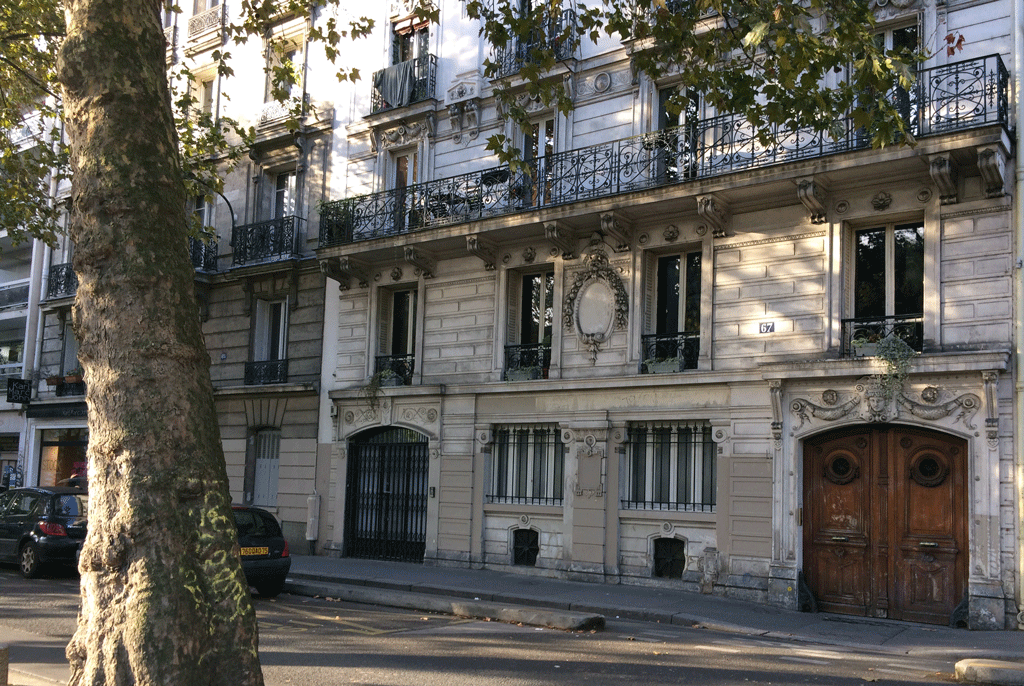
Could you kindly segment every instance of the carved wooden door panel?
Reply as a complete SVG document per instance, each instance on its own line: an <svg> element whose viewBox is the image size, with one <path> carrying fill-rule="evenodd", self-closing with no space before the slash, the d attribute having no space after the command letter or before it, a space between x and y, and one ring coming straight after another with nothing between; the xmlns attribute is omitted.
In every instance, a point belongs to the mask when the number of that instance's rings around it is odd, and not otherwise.
<svg viewBox="0 0 1024 686"><path fill-rule="evenodd" d="M808 584L823 611L945 624L964 593L967 569L965 500L966 442L935 433L899 427L874 427L842 430L806 441L804 452L804 572Z"/></svg>
<svg viewBox="0 0 1024 686"><path fill-rule="evenodd" d="M892 589L892 617L912 621L946 624L966 590L967 568L966 459L966 442L938 434L906 430L889 432L888 445L894 478L890 535L894 544L891 555L892 575L897 582Z"/></svg>
<svg viewBox="0 0 1024 686"><path fill-rule="evenodd" d="M872 452L863 433L844 433L805 444L805 528L805 576L823 611L865 615L871 596L870 514L871 506L869 482L872 471L870 463Z"/></svg>

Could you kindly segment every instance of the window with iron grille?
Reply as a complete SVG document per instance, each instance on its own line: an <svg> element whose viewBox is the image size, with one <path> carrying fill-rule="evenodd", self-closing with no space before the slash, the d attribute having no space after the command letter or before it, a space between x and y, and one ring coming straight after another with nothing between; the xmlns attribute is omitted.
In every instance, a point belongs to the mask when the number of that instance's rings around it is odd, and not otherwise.
<svg viewBox="0 0 1024 686"><path fill-rule="evenodd" d="M550 425L499 427L495 435L488 502L546 505L561 505L563 500L564 464L564 452L557 427Z"/></svg>
<svg viewBox="0 0 1024 686"><path fill-rule="evenodd" d="M632 509L714 512L716 502L716 461L710 426L704 422L684 423L645 423L631 426L628 431L623 494L621 504L623 508Z"/></svg>
<svg viewBox="0 0 1024 686"><path fill-rule="evenodd" d="M537 559L539 554L539 534L536 530L530 529L518 529L513 532L513 565L536 566Z"/></svg>

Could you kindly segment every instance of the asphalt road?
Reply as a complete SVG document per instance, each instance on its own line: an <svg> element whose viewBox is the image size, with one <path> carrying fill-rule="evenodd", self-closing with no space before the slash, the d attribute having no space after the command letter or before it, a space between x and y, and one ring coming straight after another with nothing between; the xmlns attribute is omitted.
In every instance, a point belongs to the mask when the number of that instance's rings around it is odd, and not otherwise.
<svg viewBox="0 0 1024 686"><path fill-rule="evenodd" d="M878 684L951 684L952 661L715 633L707 630L610 619L602 632L575 633L343 603L324 598L309 598L284 594L275 600L254 599L261 628L260 652L267 686L387 685L446 686L526 686L582 684L589 686L660 685L816 684L832 686ZM67 639L73 631L77 607L77 578L67 576L25 581L10 567L0 569L0 642L4 626ZM12 666L16 666L17 654L12 647Z"/></svg>

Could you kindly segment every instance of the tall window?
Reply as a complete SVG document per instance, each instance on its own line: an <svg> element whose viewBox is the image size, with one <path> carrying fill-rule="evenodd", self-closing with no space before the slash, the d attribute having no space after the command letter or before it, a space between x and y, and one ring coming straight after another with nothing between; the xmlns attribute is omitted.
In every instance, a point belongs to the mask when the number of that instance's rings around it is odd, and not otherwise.
<svg viewBox="0 0 1024 686"><path fill-rule="evenodd" d="M646 372L677 371L696 368L699 354L701 311L701 251L657 257L653 287L648 285L648 334L643 337L643 358Z"/></svg>
<svg viewBox="0 0 1024 686"><path fill-rule="evenodd" d="M687 90L687 103L679 110L677 104L673 103L673 97L678 93L678 89L674 87L660 90L657 127L658 132L651 150L659 157L655 161L655 169L661 182L670 183L694 178L698 175L699 155L698 147L700 131L700 97L694 89Z"/></svg>
<svg viewBox="0 0 1024 686"><path fill-rule="evenodd" d="M374 372L384 380L393 378L395 383L410 384L415 364L415 356L418 292L416 288L381 292L380 343Z"/></svg>
<svg viewBox="0 0 1024 686"><path fill-rule="evenodd" d="M286 216L290 216L295 214L295 193L296 175L294 169L276 174L275 181L273 208L273 215L274 219L280 219Z"/></svg>
<svg viewBox="0 0 1024 686"><path fill-rule="evenodd" d="M538 273L510 276L509 319L509 343L506 347L505 369L507 378L517 380L546 377L550 366L551 346L554 318L554 271L546 271ZM512 372L525 372L523 376Z"/></svg>
<svg viewBox="0 0 1024 686"><path fill-rule="evenodd" d="M284 47L278 46L267 46L266 66L267 78L265 90L265 102L295 97L301 93L302 61L302 52L298 45L289 45ZM282 97L278 99L275 94Z"/></svg>
<svg viewBox="0 0 1024 686"><path fill-rule="evenodd" d="M924 248L924 226L922 222L909 222L857 230L854 235L853 338L876 340L893 333L917 350L921 350L924 294L923 282Z"/></svg>
<svg viewBox="0 0 1024 686"><path fill-rule="evenodd" d="M193 14L198 14L214 7L219 6L221 0L194 0L194 9Z"/></svg>
<svg viewBox="0 0 1024 686"><path fill-rule="evenodd" d="M418 153L414 150L408 150L392 157L392 166L391 183L395 193L394 211L395 215L395 231L400 233L408 228L413 229L422 225L422 207L418 204L416 195L407 191L407 187L415 185L418 181Z"/></svg>
<svg viewBox="0 0 1024 686"><path fill-rule="evenodd" d="M207 202L205 196L200 195L193 198L192 207L193 215L197 223L201 226L207 226L211 225L210 206Z"/></svg>
<svg viewBox="0 0 1024 686"><path fill-rule="evenodd" d="M627 457L623 482L622 507L633 509L700 511L714 512L716 502L716 468L714 443L711 438L711 428L706 422L689 423L646 423L629 426L627 437Z"/></svg>
<svg viewBox="0 0 1024 686"><path fill-rule="evenodd" d="M71 321L67 321L64 325L62 359L62 373L67 374L72 371L81 370L81 365L78 359L79 343L74 334L73 326Z"/></svg>
<svg viewBox="0 0 1024 686"><path fill-rule="evenodd" d="M287 300L272 301L257 299L255 309L255 324L253 358L254 362L277 361L286 359L287 325Z"/></svg>
<svg viewBox="0 0 1024 686"><path fill-rule="evenodd" d="M212 115L213 111L214 91L215 80L211 77L200 80L197 85L197 97L199 110L201 114Z"/></svg>
<svg viewBox="0 0 1024 686"><path fill-rule="evenodd" d="M254 304L252 361L245 364L244 384L249 385L258 385L282 383L287 382L287 346L288 328L287 324L288 308L287 300L271 300L257 299Z"/></svg>
<svg viewBox="0 0 1024 686"><path fill-rule="evenodd" d="M919 48L918 25L914 25L890 29L875 34L875 42L877 46L888 51L915 51ZM907 123L913 125L916 120L917 112L917 106L915 94L913 90L908 91L898 86L891 95L901 115Z"/></svg>
<svg viewBox="0 0 1024 686"><path fill-rule="evenodd" d="M280 430L275 428L265 428L256 431L252 439L253 445L254 471L252 490L252 503L257 506L268 507L276 507L277 503L280 456Z"/></svg>
<svg viewBox="0 0 1024 686"><path fill-rule="evenodd" d="M560 441L558 427L550 425L518 425L498 428L495 435L488 502L548 505L561 505L563 500L564 478L564 451Z"/></svg>
<svg viewBox="0 0 1024 686"><path fill-rule="evenodd" d="M429 25L425 23L414 25L415 19L393 24L392 64L396 64L426 56L429 52Z"/></svg>
<svg viewBox="0 0 1024 686"><path fill-rule="evenodd" d="M552 157L556 149L555 130L555 119L545 118L531 123L523 132L522 143L522 153L530 178L523 178L517 192L520 202L534 205L545 202L550 196L550 182L554 161Z"/></svg>

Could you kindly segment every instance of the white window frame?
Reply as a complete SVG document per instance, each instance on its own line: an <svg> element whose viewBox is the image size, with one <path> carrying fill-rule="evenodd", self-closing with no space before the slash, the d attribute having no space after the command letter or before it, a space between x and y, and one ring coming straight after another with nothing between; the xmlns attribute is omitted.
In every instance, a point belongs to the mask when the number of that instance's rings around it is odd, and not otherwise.
<svg viewBox="0 0 1024 686"><path fill-rule="evenodd" d="M288 322L288 298L272 300L258 298L255 302L253 337L253 362L266 362L287 360ZM274 329L277 325L276 341L272 339L275 335ZM277 357L273 357L275 345L277 349Z"/></svg>

